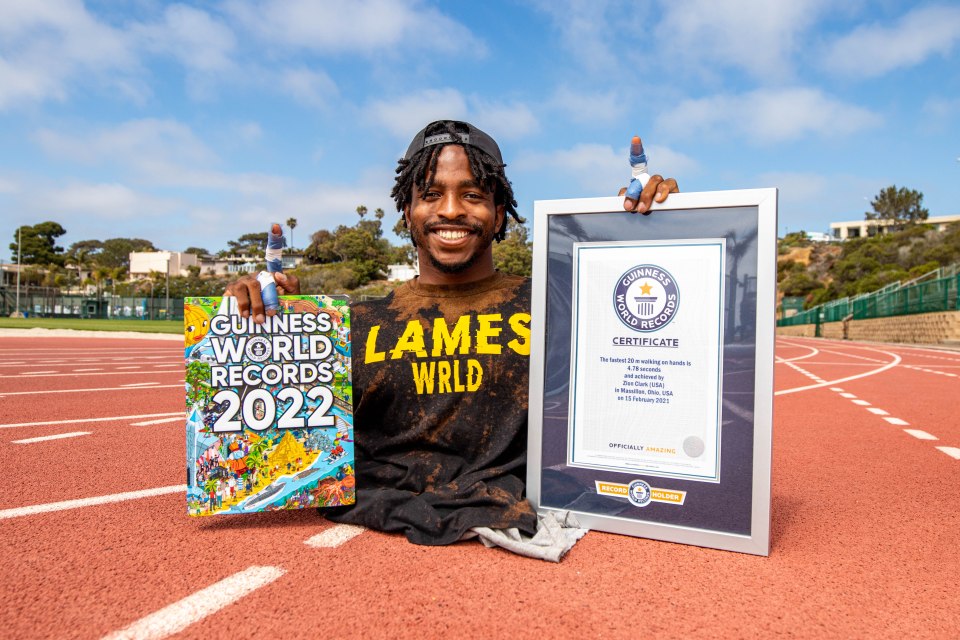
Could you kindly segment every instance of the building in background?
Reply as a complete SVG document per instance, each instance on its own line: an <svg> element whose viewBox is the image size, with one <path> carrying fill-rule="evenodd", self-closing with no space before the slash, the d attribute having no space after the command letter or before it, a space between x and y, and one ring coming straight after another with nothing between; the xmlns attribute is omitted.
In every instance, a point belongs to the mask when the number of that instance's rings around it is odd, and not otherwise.
<svg viewBox="0 0 960 640"><path fill-rule="evenodd" d="M130 262L129 279L137 279L149 277L152 271L171 276L179 276L189 274L187 268L191 266L199 266L197 255L178 252L162 251L154 252L130 252L129 257Z"/></svg>
<svg viewBox="0 0 960 640"><path fill-rule="evenodd" d="M837 240L845 240L850 238L869 237L883 234L902 226L904 223L891 220L860 220L856 221L832 222L830 226L832 237ZM951 215L947 216L930 216L922 224L931 225L939 231L943 231L951 223L960 222L960 215Z"/></svg>

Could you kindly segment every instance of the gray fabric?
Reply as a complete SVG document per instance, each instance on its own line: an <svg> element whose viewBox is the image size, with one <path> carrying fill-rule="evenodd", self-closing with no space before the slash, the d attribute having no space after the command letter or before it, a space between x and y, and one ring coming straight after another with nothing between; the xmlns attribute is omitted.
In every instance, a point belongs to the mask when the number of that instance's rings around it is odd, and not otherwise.
<svg viewBox="0 0 960 640"><path fill-rule="evenodd" d="M575 516L569 511L538 513L537 530L532 537L522 534L517 528L501 529L493 529L485 527L474 527L462 539L478 537L487 548L499 547L520 555L546 561L559 562L563 557L588 530L581 527Z"/></svg>

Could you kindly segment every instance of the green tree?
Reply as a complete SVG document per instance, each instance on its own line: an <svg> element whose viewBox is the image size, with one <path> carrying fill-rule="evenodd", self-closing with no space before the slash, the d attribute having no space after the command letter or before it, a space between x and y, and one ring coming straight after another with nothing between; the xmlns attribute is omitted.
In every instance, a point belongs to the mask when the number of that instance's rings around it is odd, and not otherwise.
<svg viewBox="0 0 960 640"><path fill-rule="evenodd" d="M904 187L897 188L895 184L882 189L879 193L871 202L872 211L865 213L865 220L889 220L894 222L899 229L906 225L919 223L927 219L929 211L922 207L923 193Z"/></svg>
<svg viewBox="0 0 960 640"><path fill-rule="evenodd" d="M53 264L62 265L64 261L64 248L57 246L57 238L65 234L66 230L58 222L48 221L31 226L25 225L14 231L14 241L9 246L13 256L20 255L21 264L35 264L42 265Z"/></svg>
<svg viewBox="0 0 960 640"><path fill-rule="evenodd" d="M232 255L241 255L245 254L263 257L268 237L268 232L261 232L259 233L248 233L241 236L236 240L228 241L228 249L225 253Z"/></svg>
<svg viewBox="0 0 960 640"><path fill-rule="evenodd" d="M529 240L526 226L517 222L511 217L509 221L505 237L503 241L494 244L493 251L494 265L500 271L508 274L526 276L532 276L532 244Z"/></svg>
<svg viewBox="0 0 960 640"><path fill-rule="evenodd" d="M318 231L311 235L311 242L304 253L305 260L310 264L325 264L338 261L338 255L334 252L333 245L335 239L334 234L328 230L324 229Z"/></svg>
<svg viewBox="0 0 960 640"><path fill-rule="evenodd" d="M137 238L113 238L104 241L102 248L96 258L97 265L111 269L121 268L128 269L130 265L129 254L133 252L148 252L157 251L156 247L148 240Z"/></svg>
<svg viewBox="0 0 960 640"><path fill-rule="evenodd" d="M88 270L98 267L104 267L110 269L122 268L129 269L129 254L133 252L141 252L158 251L151 241L139 238L113 238L104 241L96 240L87 240L79 241L71 245L66 254L68 262Z"/></svg>
<svg viewBox="0 0 960 640"><path fill-rule="evenodd" d="M191 254L200 257L211 256L210 252L204 248L198 247L189 247L183 251L186 254Z"/></svg>
<svg viewBox="0 0 960 640"><path fill-rule="evenodd" d="M293 231L297 225L297 219L293 217L287 219L286 224L290 231L290 246L293 247Z"/></svg>

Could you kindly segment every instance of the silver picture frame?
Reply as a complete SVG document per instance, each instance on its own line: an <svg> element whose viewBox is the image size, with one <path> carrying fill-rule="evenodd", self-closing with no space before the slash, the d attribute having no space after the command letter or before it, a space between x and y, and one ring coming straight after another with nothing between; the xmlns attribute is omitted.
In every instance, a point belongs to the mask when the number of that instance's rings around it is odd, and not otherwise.
<svg viewBox="0 0 960 640"><path fill-rule="evenodd" d="M777 189L758 189L672 194L664 204L654 204L647 216L623 211L621 197L535 201L534 209L527 497L539 512L572 511L583 527L594 530L766 556L770 549L770 524L776 262ZM608 465L570 464L573 350L575 253L585 247L688 244L702 238L719 239L724 249L720 303L719 361L722 379L719 415L720 426L717 477L706 483L677 474L612 468ZM637 246L637 262L642 264L644 247ZM588 387L578 386L578 394L588 393ZM651 486L656 499L650 503Z"/></svg>

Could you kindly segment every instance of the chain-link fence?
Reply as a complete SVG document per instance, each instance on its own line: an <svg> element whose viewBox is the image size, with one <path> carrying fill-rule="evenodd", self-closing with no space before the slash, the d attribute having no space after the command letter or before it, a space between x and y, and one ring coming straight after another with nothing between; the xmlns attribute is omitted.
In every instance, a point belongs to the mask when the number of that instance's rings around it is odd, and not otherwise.
<svg viewBox="0 0 960 640"><path fill-rule="evenodd" d="M960 310L960 299L958 295L960 276L956 265L932 272L933 278L924 277L903 285L897 283L868 294L832 301L778 321L778 326L790 326L841 321L849 317L854 320L934 312Z"/></svg>
<svg viewBox="0 0 960 640"><path fill-rule="evenodd" d="M183 320L183 298L172 298L128 297L105 295L100 297L78 294L63 294L59 289L47 287L23 287L18 297L13 287L0 288L0 316L9 317L17 308L17 302L19 298L19 312L28 317L124 319L165 320Z"/></svg>

